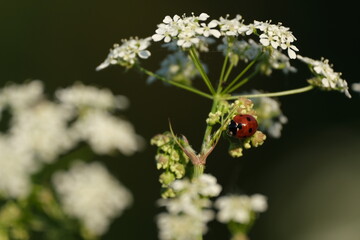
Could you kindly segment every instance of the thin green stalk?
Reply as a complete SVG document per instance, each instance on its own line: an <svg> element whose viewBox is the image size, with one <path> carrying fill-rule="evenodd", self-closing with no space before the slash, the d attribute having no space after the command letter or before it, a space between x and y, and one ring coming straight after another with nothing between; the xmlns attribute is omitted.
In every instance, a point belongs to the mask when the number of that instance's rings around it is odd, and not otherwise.
<svg viewBox="0 0 360 240"><path fill-rule="evenodd" d="M227 70L226 74L223 80L223 82L226 82L227 81L230 74L234 66L233 63L230 63L230 65Z"/></svg>
<svg viewBox="0 0 360 240"><path fill-rule="evenodd" d="M139 66L137 67L143 72L150 76L154 77L162 81L170 84L183 89L194 93L207 98L209 99L213 99L213 97L209 94L203 92L191 86L186 85L172 81L168 80L161 76L154 73Z"/></svg>
<svg viewBox="0 0 360 240"><path fill-rule="evenodd" d="M215 91L212 85L210 80L207 75L200 61L200 60L197 55L194 48L190 48L189 53L191 58L195 65L202 77L205 83L209 89L212 94L215 94Z"/></svg>
<svg viewBox="0 0 360 240"><path fill-rule="evenodd" d="M247 77L245 78L230 89L226 92L228 93L231 93L246 83L258 73L258 70L256 70Z"/></svg>
<svg viewBox="0 0 360 240"><path fill-rule="evenodd" d="M225 71L229 57L228 51L227 51L222 67L220 76L219 81L218 90L217 88L218 92L222 87L223 80L225 72Z"/></svg>
<svg viewBox="0 0 360 240"><path fill-rule="evenodd" d="M228 93L228 91L242 76L255 64L258 59L262 54L262 52L261 52L241 71L229 85L224 89L223 93Z"/></svg>
<svg viewBox="0 0 360 240"><path fill-rule="evenodd" d="M250 98L269 97L274 97L290 95L295 94L306 92L312 90L314 87L312 85L308 85L308 86L296 89L289 90L277 92L269 93L253 94L243 95L239 95L227 97L224 99L229 100L233 100L237 99L241 97Z"/></svg>

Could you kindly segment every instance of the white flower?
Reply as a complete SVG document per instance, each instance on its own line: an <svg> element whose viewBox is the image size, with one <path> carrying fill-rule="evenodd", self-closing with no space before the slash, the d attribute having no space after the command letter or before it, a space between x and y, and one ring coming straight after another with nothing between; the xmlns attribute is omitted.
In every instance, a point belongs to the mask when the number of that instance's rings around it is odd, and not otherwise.
<svg viewBox="0 0 360 240"><path fill-rule="evenodd" d="M240 34L241 34L245 33L249 31L249 27L243 24L242 17L241 15L235 15L237 16L233 19L228 20L229 15L226 15L226 17L220 17L218 23L220 27L220 31L222 35L229 36L237 36Z"/></svg>
<svg viewBox="0 0 360 240"><path fill-rule="evenodd" d="M33 106L19 111L14 112L12 124L12 128L10 129L10 133L15 144L23 149L27 149L28 153L33 155L37 159L46 162L53 162L57 157L59 155L67 151L74 146L75 142L71 138L67 126L68 122L73 115L73 112L63 106L44 100Z"/></svg>
<svg viewBox="0 0 360 240"><path fill-rule="evenodd" d="M274 24L270 24L270 21L266 22L263 22L255 21L253 26L263 32L260 36L260 43L265 46L272 46L272 48L276 49L280 46L283 50L287 50L289 58L291 59L295 59L296 57L296 52L294 51L298 51L298 48L292 44L296 39L295 37L289 29L289 28L282 26L280 22L276 25Z"/></svg>
<svg viewBox="0 0 360 240"><path fill-rule="evenodd" d="M196 178L191 181L187 179L177 180L172 183L171 187L174 191L176 196L174 198L162 199L158 202L160 206L166 207L168 213L159 215L157 223L160 230L160 239L193 239L193 237L206 232L206 223L213 219L214 215L213 211L209 209L212 205L211 201L207 198L217 196L221 190L221 186L217 182L215 177L207 174L204 174L197 178ZM197 227L187 227L187 225L191 223Z"/></svg>
<svg viewBox="0 0 360 240"><path fill-rule="evenodd" d="M216 37L220 37L220 32L216 29L217 25L217 21L213 20L206 24L200 22L205 21L209 18L209 15L205 13L201 13L198 17L193 14L189 18L185 14L180 18L177 14L173 17L167 16L164 18L163 22L158 25L152 38L155 42L164 40L165 43L170 43L173 39L179 47L185 48L189 48L193 46L199 47L201 41L200 37L210 37L210 35Z"/></svg>
<svg viewBox="0 0 360 240"><path fill-rule="evenodd" d="M217 217L218 221L222 223L227 223L233 221L238 223L245 224L249 223L252 217L253 212L262 212L266 211L267 207L266 197L260 194L256 194L251 196L241 195L234 195L224 196L217 199L215 203L215 207L219 210Z"/></svg>
<svg viewBox="0 0 360 240"><path fill-rule="evenodd" d="M279 102L272 98L266 97L256 98L252 99L254 106L254 110L257 112L259 127L260 130L266 132L270 136L274 138L279 138L281 135L282 125L287 123L287 117L283 115L282 111L281 111ZM261 93L257 91L253 91L253 93Z"/></svg>
<svg viewBox="0 0 360 240"><path fill-rule="evenodd" d="M207 228L206 224L210 219L205 218L203 219L188 215L177 215L162 213L157 216L157 223L159 230L159 240L187 240L196 239L207 232Z"/></svg>
<svg viewBox="0 0 360 240"><path fill-rule="evenodd" d="M88 107L107 110L110 109L125 109L129 104L128 99L124 96L120 95L116 96L112 94L110 90L106 89L100 89L93 86L87 86L80 83L77 83L72 86L64 89L57 90L55 94L57 98L61 103L71 107L82 108Z"/></svg>
<svg viewBox="0 0 360 240"><path fill-rule="evenodd" d="M43 86L42 82L37 80L22 84L12 84L8 86L4 87L0 93L1 96L0 101L0 105L8 105L15 109L28 107L43 99L44 98L43 91Z"/></svg>
<svg viewBox="0 0 360 240"><path fill-rule="evenodd" d="M12 198L19 198L26 197L30 191L31 187L31 179L30 181L31 174L35 172L37 167L33 160L31 155L28 154L16 145L15 145L6 137L0 136L0 195L6 196Z"/></svg>
<svg viewBox="0 0 360 240"><path fill-rule="evenodd" d="M128 68L132 67L138 60L138 58L146 59L150 57L151 53L146 49L150 46L151 38L149 37L144 39L140 39L136 37L137 38L123 39L121 45L115 43L113 49L110 49L110 52L104 62L99 65L96 69L98 71L103 69L111 65L119 64Z"/></svg>
<svg viewBox="0 0 360 240"><path fill-rule="evenodd" d="M321 61L316 60L306 57L298 56L298 59L305 63L309 65L310 69L312 70L315 76L314 78L308 80L309 83L320 88L324 90L336 90L344 93L348 98L352 98L348 90L348 85L345 80L341 78L341 73L334 71L332 65L330 65L329 60L322 58Z"/></svg>
<svg viewBox="0 0 360 240"><path fill-rule="evenodd" d="M205 23L201 23L201 27L196 29L196 32L199 34L203 35L205 37L209 37L211 35L217 38L219 38L221 35L220 31L214 28L218 26L218 21L214 20L212 20L207 26Z"/></svg>
<svg viewBox="0 0 360 240"><path fill-rule="evenodd" d="M68 172L58 172L53 177L53 183L66 213L80 220L90 232L97 235L101 235L106 232L110 224L111 220L120 215L132 202L132 197L129 191L123 186L113 177L109 173L104 166L99 163L83 164L85 163L76 163Z"/></svg>
<svg viewBox="0 0 360 240"><path fill-rule="evenodd" d="M88 142L95 152L101 154L106 154L117 150L126 155L130 155L141 149L142 143L142 139L136 134L134 129L130 122L115 117L104 111L93 110L87 112L87 114L81 117L75 124L73 130L74 137Z"/></svg>

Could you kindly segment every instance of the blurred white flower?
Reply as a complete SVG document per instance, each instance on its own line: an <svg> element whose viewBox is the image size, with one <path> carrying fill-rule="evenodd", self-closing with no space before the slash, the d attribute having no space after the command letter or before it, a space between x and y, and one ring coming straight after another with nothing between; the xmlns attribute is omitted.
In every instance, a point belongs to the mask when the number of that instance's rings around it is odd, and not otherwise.
<svg viewBox="0 0 360 240"><path fill-rule="evenodd" d="M276 100L272 98L266 97L259 98L253 98L252 100L254 105L254 109L257 113L257 118L259 125L259 129L267 133L270 137L277 138L281 136L282 125L287 123L288 119L282 112L280 108L280 103ZM261 93L257 91L253 91L254 94Z"/></svg>
<svg viewBox="0 0 360 240"><path fill-rule="evenodd" d="M5 86L0 92L0 105L7 105L13 108L13 109L24 108L28 107L41 100L44 98L43 91L43 85L41 81L35 80L30 82L22 84L13 84Z"/></svg>
<svg viewBox="0 0 360 240"><path fill-rule="evenodd" d="M111 65L119 64L122 66L129 68L133 66L138 60L138 57L142 59L146 59L150 57L151 53L147 49L150 45L151 38L150 37L142 39L137 38L123 39L121 45L115 43L111 50L104 62L99 65L96 69L98 71L103 69Z"/></svg>
<svg viewBox="0 0 360 240"><path fill-rule="evenodd" d="M250 222L253 214L256 213L263 212L267 210L267 201L266 197L260 194L256 194L251 196L241 195L234 195L224 196L217 199L215 203L215 206L219 211L217 215L217 220L222 223L227 223L231 221L238 222L236 223L246 224Z"/></svg>
<svg viewBox="0 0 360 240"><path fill-rule="evenodd" d="M67 88L57 90L55 94L58 100L63 104L70 106L70 107L83 108L89 107L94 108L106 110L113 109L125 109L129 105L129 101L125 96L119 95L115 96L109 89L102 89L92 86L86 86L81 83L77 83L72 86Z"/></svg>
<svg viewBox="0 0 360 240"><path fill-rule="evenodd" d="M132 202L132 197L129 191L113 177L109 173L105 167L99 163L93 163L89 164L81 163L76 163L68 172L58 172L53 177L53 183L66 213L80 220L90 232L97 235L101 235L106 232L112 220L123 212Z"/></svg>
<svg viewBox="0 0 360 240"><path fill-rule="evenodd" d="M30 192L31 186L30 176L36 169L36 165L30 155L23 151L15 145L8 141L7 137L0 136L0 195L12 198L23 198Z"/></svg>
<svg viewBox="0 0 360 240"><path fill-rule="evenodd" d="M12 128L10 130L11 138L15 145L27 150L29 154L34 156L34 158L45 162L52 162L61 154L67 151L73 147L75 143L71 138L67 125L69 120L73 115L72 111L65 107L45 100L43 100L37 104L19 111L14 111L13 114Z"/></svg>
<svg viewBox="0 0 360 240"><path fill-rule="evenodd" d="M209 209L212 205L212 204L208 197L217 197L221 190L221 186L217 183L216 178L208 174L204 174L199 177L192 180L187 179L177 180L172 183L171 186L175 193L176 197L172 198L158 200L159 205L166 207L168 213L158 214L157 223L159 230L159 236L161 240L180 239L193 239L205 233L207 229L206 224L209 221L213 219L214 215L213 211ZM187 225L192 225L188 227Z"/></svg>
<svg viewBox="0 0 360 240"><path fill-rule="evenodd" d="M207 232L207 228L206 223L213 218L208 219L206 216L202 219L189 215L177 215L162 213L157 216L157 224L159 228L159 240L187 240L196 239L201 236Z"/></svg>
<svg viewBox="0 0 360 240"><path fill-rule="evenodd" d="M73 132L74 138L81 140L87 141L95 152L101 154L106 154L117 150L126 155L130 155L142 148L142 138L136 134L134 129L131 123L111 115L107 112L95 110L90 110L77 121L73 126Z"/></svg>
<svg viewBox="0 0 360 240"><path fill-rule="evenodd" d="M352 90L358 92L360 92L360 83L353 83L352 86Z"/></svg>
<svg viewBox="0 0 360 240"><path fill-rule="evenodd" d="M308 80L309 83L320 88L324 90L336 90L342 92L349 98L352 98L348 90L348 85L345 80L341 78L341 73L333 71L333 66L329 62L329 60L322 58L321 61L312 59L307 57L305 57L298 55L298 59L307 64L308 64L310 69L314 73L315 77Z"/></svg>

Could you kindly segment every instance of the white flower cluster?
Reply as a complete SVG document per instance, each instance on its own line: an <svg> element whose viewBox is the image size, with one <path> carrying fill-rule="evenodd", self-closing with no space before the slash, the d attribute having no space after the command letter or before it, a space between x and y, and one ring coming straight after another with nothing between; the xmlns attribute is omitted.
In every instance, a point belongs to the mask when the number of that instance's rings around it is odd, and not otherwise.
<svg viewBox="0 0 360 240"><path fill-rule="evenodd" d="M270 24L270 22L266 22L254 21L254 27L259 30L263 32L260 36L260 43L265 46L271 46L275 49L277 49L280 45L280 49L287 50L288 55L291 59L295 59L296 57L296 52L294 51L298 51L298 48L292 44L296 39L295 37L289 29L288 27L284 27L281 23L276 24Z"/></svg>
<svg viewBox="0 0 360 240"><path fill-rule="evenodd" d="M254 109L257 113L257 120L259 124L259 129L265 132L270 136L274 138L278 138L281 136L281 132L283 124L287 123L288 119L282 112L280 108L280 103L273 98L265 97L259 98L253 98L252 100L254 105ZM259 93L258 91L253 91L254 94Z"/></svg>
<svg viewBox="0 0 360 240"><path fill-rule="evenodd" d="M253 214L263 212L267 210L267 201L266 197L260 194L255 194L251 196L243 195L234 195L224 196L217 199L215 203L215 206L219 211L217 215L217 220L222 223L228 223L232 221L237 223L246 224L250 223L255 216Z"/></svg>
<svg viewBox="0 0 360 240"><path fill-rule="evenodd" d="M329 62L329 60L323 58L321 61L312 59L307 57L299 56L298 55L298 59L309 65L310 69L314 73L315 77L308 80L310 84L311 84L325 90L337 90L344 93L349 99L351 96L348 90L348 85L345 80L341 78L341 73L333 71L333 66Z"/></svg>
<svg viewBox="0 0 360 240"><path fill-rule="evenodd" d="M76 163L66 172L57 172L53 177L53 183L66 213L81 220L81 221L90 233L97 235L101 235L106 232L112 220L121 214L125 208L129 207L132 202L132 197L129 191L124 187L114 178L110 174L105 167L98 163L84 164L86 163Z"/></svg>
<svg viewBox="0 0 360 240"><path fill-rule="evenodd" d="M104 69L110 65L114 65L118 64L125 67L130 68L138 61L138 57L142 59L146 59L150 57L151 53L147 49L150 45L151 38L137 39L139 38L131 38L129 39L123 39L121 45L117 44L114 44L113 49L110 49L110 52L104 62L99 65L96 69L98 71Z"/></svg>
<svg viewBox="0 0 360 240"><path fill-rule="evenodd" d="M221 186L217 182L215 177L207 174L204 174L192 181L186 180L177 180L173 182L171 186L176 194L176 198L162 199L158 202L161 206L165 206L168 212L159 214L157 220L157 224L159 228L159 238L162 240L180 240L195 239L199 236L203 235L207 230L206 223L213 219L214 215L213 211L209 209L211 206L211 201L207 198L218 196L221 190Z"/></svg>
<svg viewBox="0 0 360 240"><path fill-rule="evenodd" d="M167 16L163 19L163 22L158 25L154 35L153 34L152 38L155 42L163 40L166 44L175 39L178 46L185 48L189 48L195 46L199 44L201 40L200 37L206 37L213 36L219 38L221 35L220 30L215 29L219 23L215 20L210 21L208 24L201 22L208 19L209 15L205 13L202 13L198 16L193 15L188 18L185 14L181 17L177 15L173 17Z"/></svg>
<svg viewBox="0 0 360 240"><path fill-rule="evenodd" d="M114 109L126 107L128 100L122 96L114 96L110 91L77 84L66 89L56 91L57 102L53 102L47 99L43 92L43 84L39 81L33 81L25 84L12 84L0 89L0 122L9 127L0 133L0 194L6 197L15 198L22 198L27 196L31 189L31 176L42 169L45 163L50 164L57 160L59 156L66 153L77 145L81 141L88 142L94 152L101 154L108 154L117 150L126 155L132 154L141 148L141 139L135 132L131 124L111 113Z"/></svg>

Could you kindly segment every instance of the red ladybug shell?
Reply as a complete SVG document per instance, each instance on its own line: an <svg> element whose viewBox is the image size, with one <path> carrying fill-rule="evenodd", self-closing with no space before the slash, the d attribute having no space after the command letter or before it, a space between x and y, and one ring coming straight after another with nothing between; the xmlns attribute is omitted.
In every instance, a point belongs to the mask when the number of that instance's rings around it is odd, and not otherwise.
<svg viewBox="0 0 360 240"><path fill-rule="evenodd" d="M230 123L229 126L229 133L234 136L238 138L245 138L250 137L256 133L258 126L257 120L251 115L247 114L238 114L240 115L236 115Z"/></svg>

